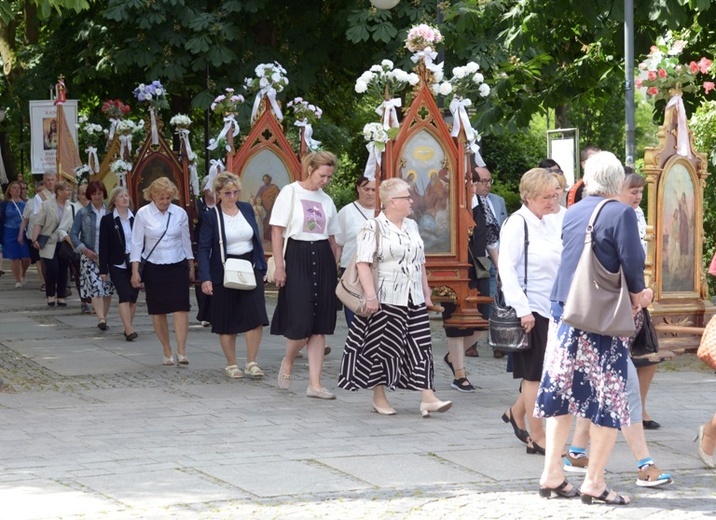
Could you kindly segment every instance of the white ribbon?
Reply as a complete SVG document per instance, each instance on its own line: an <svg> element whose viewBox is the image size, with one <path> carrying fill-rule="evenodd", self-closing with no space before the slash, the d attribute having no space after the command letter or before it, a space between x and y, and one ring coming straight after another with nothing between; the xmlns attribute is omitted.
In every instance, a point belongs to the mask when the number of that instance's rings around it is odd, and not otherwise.
<svg viewBox="0 0 716 520"><path fill-rule="evenodd" d="M196 158L196 154L192 151L191 146L189 140L189 129L179 128L176 132L179 136L180 141L183 142L185 149L188 161L193 162Z"/></svg>
<svg viewBox="0 0 716 520"><path fill-rule="evenodd" d="M480 148L478 144L479 140L479 136L472 127L466 108L472 104L470 99L462 99L454 96L449 108L453 118L453 126L451 134L452 137L458 137L461 128L463 127L468 144L468 147L475 156L475 162L477 166L484 167L486 164L480 154Z"/></svg>
<svg viewBox="0 0 716 520"><path fill-rule="evenodd" d="M676 152L677 154L688 158L692 158L691 147L690 147L685 109L682 98L680 94L676 94L667 103L665 111L674 106L677 114L677 143Z"/></svg>
<svg viewBox="0 0 716 520"><path fill-rule="evenodd" d="M153 107L148 108L150 112L151 132L151 145L159 145L159 140L158 129L155 111Z"/></svg>
<svg viewBox="0 0 716 520"><path fill-rule="evenodd" d="M127 156L131 161L132 142L132 138L130 133L126 135L119 135L120 147L119 157L123 160L125 159L125 151L126 149Z"/></svg>
<svg viewBox="0 0 716 520"><path fill-rule="evenodd" d="M110 127L109 129L107 145L106 144L105 150L108 149L114 137L117 125L118 125L119 119L111 118L110 119Z"/></svg>
<svg viewBox="0 0 716 520"><path fill-rule="evenodd" d="M399 98L394 98L389 100L386 100L374 111L382 117L383 128L386 130L399 127L396 107L400 107L403 101Z"/></svg>
<svg viewBox="0 0 716 520"><path fill-rule="evenodd" d="M443 62L436 64L434 62L438 55L438 53L428 46L424 49L420 51L415 52L411 58L412 61L417 64L421 59L425 62L426 69L427 69L433 72L442 71L443 67Z"/></svg>
<svg viewBox="0 0 716 520"><path fill-rule="evenodd" d="M100 170L100 164L97 153L97 148L93 146L89 146L85 151L87 154L88 159L87 164L91 171L93 171L98 174Z"/></svg>
<svg viewBox="0 0 716 520"><path fill-rule="evenodd" d="M219 159L212 159L210 162L210 167L208 176L208 180L206 185L213 193L213 186L215 178L225 169L223 162Z"/></svg>
<svg viewBox="0 0 716 520"><path fill-rule="evenodd" d="M366 145L369 154L368 158L364 172L364 177L370 180L375 180L375 173L376 169L380 169L382 161L382 152L378 151L374 143L372 141Z"/></svg>
<svg viewBox="0 0 716 520"><path fill-rule="evenodd" d="M189 179L193 194L198 197L200 193L200 188L199 183L198 174L195 162L189 162L189 172L190 176Z"/></svg>
<svg viewBox="0 0 716 520"><path fill-rule="evenodd" d="M220 140L228 135L229 131L232 131L232 137L236 137L239 133L240 129L238 124L235 120L235 116L232 114L227 115L229 116L224 117L224 126L220 133L214 141L206 148L210 150L215 150L218 146Z"/></svg>
<svg viewBox="0 0 716 520"><path fill-rule="evenodd" d="M295 126L304 128L303 135L304 141L308 149L312 151L316 151L321 144L321 142L313 139L312 136L313 131L312 126L307 119L302 119L304 120L294 122Z"/></svg>
<svg viewBox="0 0 716 520"><path fill-rule="evenodd" d="M258 92L252 109L251 120L253 122L258 112L261 100L265 96L268 98L270 106L279 122L283 120L283 116L280 108L276 100L277 91L271 86L269 86L262 89Z"/></svg>

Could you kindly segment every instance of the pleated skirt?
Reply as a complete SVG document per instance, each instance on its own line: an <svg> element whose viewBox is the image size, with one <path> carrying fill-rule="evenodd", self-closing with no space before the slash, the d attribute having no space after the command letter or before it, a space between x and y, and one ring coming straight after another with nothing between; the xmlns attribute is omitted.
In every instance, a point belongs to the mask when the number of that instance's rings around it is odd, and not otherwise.
<svg viewBox="0 0 716 520"><path fill-rule="evenodd" d="M337 301L335 290L337 283L337 274L336 263L328 240L314 241L300 241L288 239L285 257L287 279L285 286L279 289L278 300L271 324L271 335L280 335L292 340L298 340L308 338L313 335L329 335L334 333L336 323Z"/></svg>
<svg viewBox="0 0 716 520"><path fill-rule="evenodd" d="M411 300L407 306L401 306L381 304L380 310L370 317L355 316L348 333L340 368L338 386L347 390L369 389L381 384L393 389L404 389L415 390L434 389L434 367L429 319L425 304L414 305Z"/></svg>

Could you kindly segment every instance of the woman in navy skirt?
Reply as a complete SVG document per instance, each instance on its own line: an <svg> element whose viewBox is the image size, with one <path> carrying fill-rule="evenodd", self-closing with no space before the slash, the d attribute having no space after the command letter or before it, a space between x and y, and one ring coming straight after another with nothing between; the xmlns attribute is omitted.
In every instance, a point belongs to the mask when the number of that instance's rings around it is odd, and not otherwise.
<svg viewBox="0 0 716 520"><path fill-rule="evenodd" d="M335 395L321 385L321 380L326 334L333 334L336 322L337 251L334 236L338 231L337 211L331 198L321 190L329 183L337 165L337 158L331 152L321 151L305 156L302 162L304 180L291 183L282 189L274 204L270 221L272 228L272 246L275 263L275 282L279 290L278 302L271 324L271 334L287 337L286 355L281 364L278 377L278 386L284 390L290 387L294 360L300 349L307 344L309 367L309 383L306 396L323 399L334 399ZM284 240L286 239L285 260L283 254Z"/></svg>
<svg viewBox="0 0 716 520"><path fill-rule="evenodd" d="M198 252L199 276L203 293L209 296L212 332L218 335L227 363L224 371L229 378L241 378L245 374L253 378L260 378L265 375L256 361L264 326L269 325L265 305L263 280L267 267L258 227L252 206L245 202L237 202L242 187L239 178L232 173L226 172L218 175L213 184L213 191L221 200L213 209L205 212L199 238ZM253 290L240 290L223 287L224 269L222 261L222 246L225 258L245 259L252 263L257 284ZM239 368L236 359L236 336L244 332L247 352L245 370Z"/></svg>

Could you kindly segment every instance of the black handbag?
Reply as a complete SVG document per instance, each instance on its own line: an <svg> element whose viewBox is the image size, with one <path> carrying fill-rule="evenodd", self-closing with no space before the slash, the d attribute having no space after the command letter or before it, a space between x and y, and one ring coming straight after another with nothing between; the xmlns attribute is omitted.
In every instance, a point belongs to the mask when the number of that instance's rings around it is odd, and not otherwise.
<svg viewBox="0 0 716 520"><path fill-rule="evenodd" d="M521 321L513 307L506 305L502 290L500 283L495 294L489 321L488 334L488 343L495 350L506 352L522 352L530 349L531 347L528 341L528 335L522 327ZM527 265L529 238L527 224L523 217L524 225L524 287L527 287Z"/></svg>
<svg viewBox="0 0 716 520"><path fill-rule="evenodd" d="M66 241L62 240L58 247L58 256L63 259L70 262L74 262L79 261L80 257L79 253L75 252L74 248Z"/></svg>
<svg viewBox="0 0 716 520"><path fill-rule="evenodd" d="M645 357L659 352L659 344L658 335L653 324L649 311L645 308L643 309L644 319L642 328L636 335L632 343L631 350L632 357Z"/></svg>

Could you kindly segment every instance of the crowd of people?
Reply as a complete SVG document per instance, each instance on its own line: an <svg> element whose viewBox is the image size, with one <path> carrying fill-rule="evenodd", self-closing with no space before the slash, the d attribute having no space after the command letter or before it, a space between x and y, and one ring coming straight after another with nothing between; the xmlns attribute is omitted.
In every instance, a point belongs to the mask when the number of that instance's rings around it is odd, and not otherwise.
<svg viewBox="0 0 716 520"><path fill-rule="evenodd" d="M210 326L226 359L225 374L231 379L265 377L257 359L264 329L285 338L285 353L278 368L277 386L286 391L292 386L295 360L306 346L309 371L307 397L332 400L337 396L322 383L326 336L334 334L339 304L334 293L339 275L354 257L366 302L366 316L345 311L348 330L336 386L346 390L372 390L372 410L381 415L395 415L386 390L406 389L420 392L419 413L424 417L450 410L453 402L437 398L429 315L432 294L425 268L425 246L413 215L414 201L409 182L396 178L382 181L376 193L376 180L360 177L355 184L356 200L339 211L324 190L338 167L336 156L323 150L303 157L301 179L285 186L277 193L269 223L257 218L252 203L239 201L242 185L239 176L225 171L206 183L195 236L198 268L196 272L188 214L174 202L179 190L167 177L156 178L142 193L147 204L135 211L128 191L120 186L108 194L102 181L79 187L77 203L70 202L73 186L48 173L36 187L37 195L28 201L22 182L10 182L0 207L3 255L10 260L16 288L23 288L29 264L40 262L39 272L48 307L67 306L68 272L75 278L84 313L90 304L102 332L109 330L108 315L115 291L125 340L134 341L138 336L133 324L140 289L144 289L154 332L162 348L162 364L185 366L190 362L186 352L190 306L190 287L196 276L200 320ZM530 348L507 355L507 370L519 383L514 403L502 416L528 453L546 456L538 490L541 496L579 497L586 503L629 504L629 498L608 488L604 471L620 429L636 460L637 486L655 487L671 483L671 475L657 468L647 446L644 430L660 428L646 411L646 397L658 363L630 356L633 338L608 336L582 330L562 321L564 307L584 244L587 222L598 207L597 219L591 231L595 256L611 272L624 271L637 330L644 325L643 310L650 305L654 294L644 283L646 221L639 206L645 182L639 175L628 173L614 155L589 146L582 154L583 179L568 192L564 175L557 162L547 159L523 175L519 187L521 207L508 217L504 199L491 193L492 177L487 168L473 165L471 173L473 230L467 242L472 262L469 284L483 295L494 295L499 284L506 303L515 310ZM465 356L477 355L475 345L485 331L446 327L448 353L443 358L454 378L451 387L458 392L475 392L465 367ZM241 291L223 286L228 259L247 261L252 267L256 286ZM269 269L262 243L268 224L274 266L273 279L279 293L276 308L269 321L263 282ZM712 467L716 436L716 417L698 430L698 455L707 467ZM236 344L239 333L245 335L246 365L238 366ZM565 473L585 475L580 488L565 479ZM447 301L442 314L447 321L456 310L455 304ZM490 304L477 306L483 317L489 318ZM577 418L571 442L565 452L573 417ZM172 314L174 346L168 324Z"/></svg>

